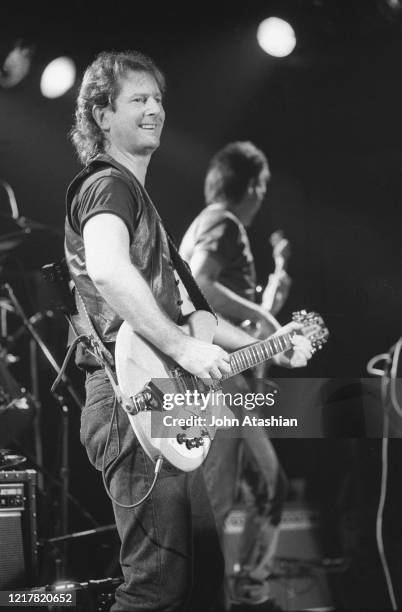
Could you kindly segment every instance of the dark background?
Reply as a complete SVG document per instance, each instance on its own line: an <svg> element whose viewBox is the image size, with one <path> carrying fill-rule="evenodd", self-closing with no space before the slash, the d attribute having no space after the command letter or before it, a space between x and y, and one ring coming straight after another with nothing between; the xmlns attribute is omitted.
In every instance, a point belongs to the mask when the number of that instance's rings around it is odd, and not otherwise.
<svg viewBox="0 0 402 612"><path fill-rule="evenodd" d="M20 37L35 45L36 51L30 75L15 88L1 91L0 138L0 175L13 186L23 214L62 229L65 188L79 167L67 136L72 123L76 88L57 100L43 99L39 90L39 76L47 62L61 54L70 55L77 63L79 75L100 49L138 48L150 54L168 75L167 120L161 148L155 155L149 170L147 186L168 224L179 239L203 203L203 179L209 158L221 146L234 139L250 139L267 153L273 175L265 208L250 232L262 281L271 260L268 235L281 226L295 248L289 269L295 282L288 310L303 303L320 311L327 319L333 335L320 366L332 374L363 375L367 358L393 344L400 334L401 279L399 225L399 131L401 46L400 41L400 13L391 11L386 2L301 1L292 2L202 3L187 7L177 3L151 8L127 2L117 6L99 2L39 3L18 2L6 8L1 21L1 47ZM257 24L269 14L289 18L297 34L297 46L290 58L272 59L259 48L255 36Z"/></svg>
<svg viewBox="0 0 402 612"><path fill-rule="evenodd" d="M80 75L99 50L135 48L150 54L166 74L168 85L165 129L160 150L155 154L148 171L147 188L178 240L203 204L203 180L208 160L216 150L231 140L251 140L267 153L272 174L266 201L250 233L261 283L272 268L268 237L272 231L281 227L292 244L293 256L288 267L294 282L289 301L279 318L285 323L293 309L306 306L322 313L331 332L331 341L310 366L306 376L353 380L365 376L367 359L388 349L401 335L402 280L400 226L400 123L401 13L385 0L340 1L324 0L179 3L106 3L74 0L67 3L19 2L1 9L0 52L4 55L15 39L22 38L36 47L30 75L14 89L0 90L0 176L13 186L22 214L62 231L65 189L79 167L67 135L71 127L78 84L62 98L47 101L39 92L40 74L47 62L62 54L74 58ZM289 446L278 444L283 462L292 476L316 471L317 457L327 456L315 485L328 481L327 475L347 471L348 450L335 440L330 447L304 440ZM259 48L254 34L261 19L273 15L289 19L297 35L297 46L290 58L272 59ZM78 411L72 411L73 491L103 520L110 518L104 504L101 488L88 491L88 482L94 478L78 445ZM371 514L375 513L380 463L378 441L366 442L353 455L357 467L366 458L376 467L366 493ZM51 340L56 351L62 351L63 333L53 331ZM57 411L48 407L51 426L57 426ZM36 247L46 258L49 248L45 239ZM382 583L378 573L374 584Z"/></svg>

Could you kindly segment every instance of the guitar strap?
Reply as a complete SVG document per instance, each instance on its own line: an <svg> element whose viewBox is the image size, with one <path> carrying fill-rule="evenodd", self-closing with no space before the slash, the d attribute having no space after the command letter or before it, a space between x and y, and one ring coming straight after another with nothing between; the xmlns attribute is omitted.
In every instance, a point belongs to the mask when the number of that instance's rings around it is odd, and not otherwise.
<svg viewBox="0 0 402 612"><path fill-rule="evenodd" d="M99 336L93 324L83 299L80 294L76 286L73 287L76 294L76 304L78 313L80 317L81 325L84 327L85 335L80 335L73 321L71 315L68 319L70 327L75 335L75 341L81 341L96 359L99 364L104 370L108 377L114 392L116 398L123 407L130 404L129 399L124 397L117 382L114 371L114 357L107 348ZM65 369L65 363L63 363L62 369Z"/></svg>
<svg viewBox="0 0 402 612"><path fill-rule="evenodd" d="M204 310L211 313L217 320L217 316L212 308L195 280L190 270L188 263L183 260L170 233L165 229L168 240L170 254L173 265L185 288L196 310ZM86 307L85 303L76 286L74 284L74 290L77 296L76 305L82 324L86 327L86 331L94 338L100 354L110 365L113 365L113 357L99 337L96 331ZM71 326L76 335L78 334L69 316Z"/></svg>
<svg viewBox="0 0 402 612"><path fill-rule="evenodd" d="M200 288L194 278L189 267L188 263L183 260L170 233L165 229L168 239L170 254L173 265L185 288L196 310L204 310L213 314L217 321L217 316Z"/></svg>
<svg viewBox="0 0 402 612"><path fill-rule="evenodd" d="M81 324L84 328L84 332L91 346L92 353L99 363L104 369L109 379L117 399L123 406L128 404L128 399L123 397L114 375L114 358L98 335L84 301L77 288L74 284L74 290L76 294L76 305ZM173 239L161 220L167 236L172 263L186 290L196 310L204 310L213 314L217 321L217 316L208 302L195 280L190 270L189 266L180 255ZM71 316L68 317L70 327L74 334L76 339L83 337L79 333L74 324ZM62 367L64 372L69 356L69 352Z"/></svg>
<svg viewBox="0 0 402 612"><path fill-rule="evenodd" d="M141 185L135 177L127 176L127 170L114 161L106 160L106 168L111 166L121 171L124 180L125 180L131 190L140 189L145 193L148 202L166 234L172 263L196 310L204 310L213 314L217 321L216 314L209 303L192 275L189 265L182 259L175 242L171 234L167 229L165 224L160 214L144 186ZM91 181L97 180L105 170L101 163L100 168L91 175ZM88 189L88 179L81 185L80 192L83 188L85 182L85 189ZM88 313L86 319L89 319Z"/></svg>
<svg viewBox="0 0 402 612"><path fill-rule="evenodd" d="M143 188L148 198L149 203L165 232L167 237L171 262L186 290L193 305L196 310L204 310L213 314L217 321L217 316L199 287L192 274L189 265L183 260L171 235L168 231L158 211L144 188ZM80 324L78 327L83 327L83 333L89 337L92 343L93 351L98 361L112 369L114 365L114 358L103 342L100 338L94 326L90 315L87 309L83 298L80 294L77 287L74 284L74 290L76 294L76 305L78 312ZM70 314L69 318L70 326L76 337L79 335L78 330L73 321L73 317ZM97 178L104 169L94 173L93 177ZM119 169L119 165L111 164Z"/></svg>

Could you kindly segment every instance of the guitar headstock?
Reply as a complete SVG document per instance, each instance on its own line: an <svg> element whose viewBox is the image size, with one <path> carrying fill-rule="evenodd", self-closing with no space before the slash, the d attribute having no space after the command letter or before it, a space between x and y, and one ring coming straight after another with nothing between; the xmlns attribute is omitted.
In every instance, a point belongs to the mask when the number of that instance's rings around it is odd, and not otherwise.
<svg viewBox="0 0 402 612"><path fill-rule="evenodd" d="M303 325L303 327L301 331L305 337L309 339L312 345L314 352L321 349L323 345L327 342L329 335L329 331L321 315L313 311L309 312L305 310L297 311L292 314L292 320Z"/></svg>
<svg viewBox="0 0 402 612"><path fill-rule="evenodd" d="M291 248L288 239L286 239L282 230L278 230L271 234L269 240L271 245L273 249L273 258L276 263L280 263L283 267L289 259L291 254ZM278 262L279 259L282 262Z"/></svg>

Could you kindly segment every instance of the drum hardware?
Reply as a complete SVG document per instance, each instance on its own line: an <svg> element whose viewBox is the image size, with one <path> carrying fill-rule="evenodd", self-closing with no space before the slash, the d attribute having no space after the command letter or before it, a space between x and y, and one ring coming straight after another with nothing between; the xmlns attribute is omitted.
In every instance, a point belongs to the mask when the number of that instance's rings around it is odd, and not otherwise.
<svg viewBox="0 0 402 612"><path fill-rule="evenodd" d="M34 453L26 452L29 461L38 471L38 487L44 491L43 478L59 488L56 495L59 507L58 515L59 529L57 535L68 533L68 500L70 500L92 525L98 525L96 521L69 492L69 460L68 451L69 405L71 400L81 409L83 401L66 375L62 375L62 386L53 395L61 409L62 421L61 425L62 433L61 463L59 477L55 478L43 465L42 443L40 425L41 405L39 401L39 376L38 359L40 351L56 374L60 374L60 366L39 332L37 326L43 319L52 317L59 312L58 308L37 313L32 316L27 316L14 291L14 281L23 281L23 287L27 288L32 277L36 283L38 270L50 260L59 258L62 252L63 232L20 215L14 192L10 185L0 179L0 190L2 186L7 193L10 212L0 212L0 275L4 284L0 284L0 393L3 387L6 398L0 399L0 414L5 413L16 414L19 410L24 411L28 403L36 409L33 424ZM19 351L14 351L14 347L25 334L29 339L29 357L31 395L27 394L13 378L6 367L19 359ZM60 549L57 559L59 574L63 572L64 555ZM25 450L21 448L17 438L12 439L20 453L25 456ZM20 319L21 326L16 329L14 318ZM54 273L53 266L45 266L50 272ZM9 379L14 380L10 390L8 383ZM53 301L46 294L46 300ZM15 462L20 455L15 454ZM6 442L0 446L9 446Z"/></svg>
<svg viewBox="0 0 402 612"><path fill-rule="evenodd" d="M85 537L96 535L102 533L116 531L116 527L115 523L104 526L97 527L93 529L76 532L71 533L39 541L41 545L53 544L61 542L65 542L80 538Z"/></svg>
<svg viewBox="0 0 402 612"><path fill-rule="evenodd" d="M27 397L23 395L19 398L15 398L7 402L9 403L0 404L0 414L12 409L29 410L31 406L30 405ZM4 392L0 386L0 402L4 401L3 400L3 396ZM21 389L22 393L26 389Z"/></svg>
<svg viewBox="0 0 402 612"><path fill-rule="evenodd" d="M31 324L31 325L35 325L40 322L47 318L53 318L55 313L51 310L47 310L43 312L38 312L30 317L28 320ZM27 331L26 325L22 325L11 335L7 337L7 342L9 347L16 343Z"/></svg>
<svg viewBox="0 0 402 612"><path fill-rule="evenodd" d="M3 187L7 194L11 213L12 219L16 219L15 220L19 218L19 211L15 196L14 190L12 188L9 183L8 183L2 179L0 181L0 185Z"/></svg>
<svg viewBox="0 0 402 612"><path fill-rule="evenodd" d="M61 582L66 573L65 569L64 558L66 554L67 545L73 542L79 541L83 539L86 541L86 538L103 534L117 532L115 523L82 531L69 533L63 535L45 539L40 539L38 543L39 547L48 551L49 557L54 560L57 579ZM47 588L51 589L52 587L48 585Z"/></svg>
<svg viewBox="0 0 402 612"><path fill-rule="evenodd" d="M13 469L22 464L26 462L27 458L25 456L16 454L12 451L7 449L0 449L0 470L6 470Z"/></svg>
<svg viewBox="0 0 402 612"><path fill-rule="evenodd" d="M62 594L75 593L75 601L74 610L78 612L89 612L93 611L102 612L107 612L114 601L114 592L119 585L123 582L123 576L112 578L105 578L94 580L89 580L85 582L81 582L70 580L62 580L55 583L39 587L35 587L30 590L34 593L48 594L55 593ZM56 604L53 606L49 606L48 609L53 611L59 609Z"/></svg>
<svg viewBox="0 0 402 612"><path fill-rule="evenodd" d="M1 288L7 293L11 303L14 308L16 313L22 321L23 325L29 333L57 375L60 375L61 368L51 352L35 328L32 322L32 319L38 319L40 313L38 313L29 319L26 315L12 288L9 283L5 283ZM83 400L76 392L67 376L63 375L62 380L64 386L67 390L78 407L81 408L83 404ZM55 399L60 399L60 396ZM41 314L40 318L43 318Z"/></svg>
<svg viewBox="0 0 402 612"><path fill-rule="evenodd" d="M0 263L4 273L8 273L12 270L21 274L25 275L29 272L35 272L50 259L61 257L62 249L62 243L63 237L62 233L49 226L34 221L25 217L13 217L0 213ZM41 249L40 246L46 244L46 250Z"/></svg>
<svg viewBox="0 0 402 612"><path fill-rule="evenodd" d="M20 387L8 371L6 365L18 362L20 357L9 351L13 346L27 330L25 325L20 326L11 336L8 329L8 314L21 318L9 296L1 296L0 301L1 323L1 340L5 346L0 345L0 356L4 362L0 366L1 373L6 382L9 398L7 402L0 403L0 413L13 408L23 409L28 408L34 408L33 428L34 432L35 464L39 472L37 482L39 490L44 491L44 486L42 472L43 460L42 442L40 428L41 405L38 399L39 395L38 373L36 349L32 340L29 346L29 362L32 393L28 394L25 389ZM29 324L34 325L46 317L54 316L51 310L44 313L39 312L29 318Z"/></svg>
<svg viewBox="0 0 402 612"><path fill-rule="evenodd" d="M68 391L69 395L80 409L84 402L77 393L66 375L63 374L62 379L64 390L53 395L61 409L62 419L62 448L61 452L62 458L60 472L60 480L62 484L60 496L60 531L65 534L68 530L68 511L69 467L68 444L69 418L69 408L63 391ZM26 315L10 284L5 283L2 287L14 309L15 312L21 320L24 327L30 335L32 339L31 350L39 348L57 375L60 373L61 369L52 353L34 326L33 322ZM36 349L32 356L31 363L31 368L37 369ZM35 314L33 319L38 318ZM62 568L65 560L62 561Z"/></svg>

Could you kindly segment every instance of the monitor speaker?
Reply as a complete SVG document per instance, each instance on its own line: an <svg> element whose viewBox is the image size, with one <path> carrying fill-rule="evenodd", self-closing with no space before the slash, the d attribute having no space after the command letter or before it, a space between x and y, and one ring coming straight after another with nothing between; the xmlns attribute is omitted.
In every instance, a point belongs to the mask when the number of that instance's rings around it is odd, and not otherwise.
<svg viewBox="0 0 402 612"><path fill-rule="evenodd" d="M37 576L37 537L36 502L36 483L37 473L33 470L26 470L22 471L0 471L0 590L5 590L28 587L34 584Z"/></svg>
<svg viewBox="0 0 402 612"><path fill-rule="evenodd" d="M274 572L278 576L270 581L270 594L283 610L333 610L333 599L326 574L321 563L323 555L320 516L314 509L303 503L285 504L281 522Z"/></svg>

